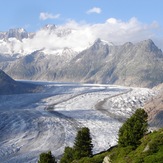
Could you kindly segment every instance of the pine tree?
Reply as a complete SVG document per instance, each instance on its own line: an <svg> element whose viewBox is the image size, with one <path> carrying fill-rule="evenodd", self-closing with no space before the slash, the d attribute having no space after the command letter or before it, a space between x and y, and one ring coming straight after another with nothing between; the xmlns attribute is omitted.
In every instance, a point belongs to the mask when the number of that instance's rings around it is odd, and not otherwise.
<svg viewBox="0 0 163 163"><path fill-rule="evenodd" d="M131 146L135 147L140 143L139 140L143 137L147 130L148 123L147 122L147 118L148 116L146 112L142 109L137 109L135 113L128 119L127 120L122 126L119 131L119 134L118 145L125 147L127 146Z"/></svg>
<svg viewBox="0 0 163 163"><path fill-rule="evenodd" d="M74 152L73 148L69 147L65 147L64 153L60 161L60 163L71 163L74 159L74 155L73 157Z"/></svg>
<svg viewBox="0 0 163 163"><path fill-rule="evenodd" d="M92 155L93 144L92 143L92 137L91 139L89 128L85 127L83 128L80 130L79 130L75 139L74 145L73 150L74 148L74 157L75 159L79 159L83 157L91 157Z"/></svg>
<svg viewBox="0 0 163 163"><path fill-rule="evenodd" d="M41 153L39 159L38 163L57 163L54 156L50 153L52 152L50 151L46 153Z"/></svg>

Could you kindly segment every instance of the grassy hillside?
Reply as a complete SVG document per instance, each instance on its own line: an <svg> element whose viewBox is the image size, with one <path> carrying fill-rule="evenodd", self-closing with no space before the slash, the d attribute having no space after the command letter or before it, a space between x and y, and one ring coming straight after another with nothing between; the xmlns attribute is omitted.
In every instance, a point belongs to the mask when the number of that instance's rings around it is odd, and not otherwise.
<svg viewBox="0 0 163 163"><path fill-rule="evenodd" d="M97 155L91 158L82 158L82 159L78 161L74 161L74 163L102 163L104 159L104 157L108 156L109 159L110 157L110 162L113 163L163 163L163 128L159 130L149 134L145 136L141 139L141 143L134 151L131 146L125 147L115 147L107 151Z"/></svg>

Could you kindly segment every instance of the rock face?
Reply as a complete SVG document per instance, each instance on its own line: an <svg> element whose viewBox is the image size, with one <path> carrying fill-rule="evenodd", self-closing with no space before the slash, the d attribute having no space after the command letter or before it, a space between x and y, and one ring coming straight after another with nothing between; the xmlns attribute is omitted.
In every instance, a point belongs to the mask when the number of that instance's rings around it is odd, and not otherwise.
<svg viewBox="0 0 163 163"><path fill-rule="evenodd" d="M111 163L111 161L109 157L110 156L106 156L103 161L103 163Z"/></svg>
<svg viewBox="0 0 163 163"><path fill-rule="evenodd" d="M15 38L20 41L25 38L28 38L28 33L25 29L21 28L17 28L15 29L9 29L9 31L7 32L0 32L0 39L8 40L10 38Z"/></svg>
<svg viewBox="0 0 163 163"><path fill-rule="evenodd" d="M144 107L147 113L148 113L148 117L149 117L148 119L150 127L155 129L159 128L163 128L163 84L159 89L159 94L147 103Z"/></svg>
<svg viewBox="0 0 163 163"><path fill-rule="evenodd" d="M30 93L35 92L40 90L38 89L42 88L36 85L30 84L26 84L22 82L18 82L14 80L6 74L1 70L0 71L0 95L16 94L25 93Z"/></svg>

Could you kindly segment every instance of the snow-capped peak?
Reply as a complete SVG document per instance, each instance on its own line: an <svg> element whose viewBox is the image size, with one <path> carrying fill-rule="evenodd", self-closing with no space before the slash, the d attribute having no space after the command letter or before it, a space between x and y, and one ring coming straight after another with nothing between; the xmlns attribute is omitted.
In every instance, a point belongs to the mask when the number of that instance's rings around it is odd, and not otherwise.
<svg viewBox="0 0 163 163"><path fill-rule="evenodd" d="M103 40L99 38L95 40L93 44L94 45L100 44L105 45L113 46L114 44L111 42L105 41L107 40Z"/></svg>
<svg viewBox="0 0 163 163"><path fill-rule="evenodd" d="M44 49L45 54L68 54L73 54L74 56L74 52L70 51L70 49L77 52L80 52L90 47L90 43L94 46L113 45L113 44L99 38L92 44L94 38L86 37L84 32L83 31L74 29L68 26L57 26L57 27L53 24L48 24L35 33L27 33L26 29L21 28L11 29L7 32L5 33L0 32L0 39L2 42L2 44L0 44L0 52L4 54L9 54L12 56L15 54L19 54L20 56L25 55L32 53L32 52L41 49L45 48ZM88 33L91 31L87 31ZM67 48L65 51L65 47Z"/></svg>
<svg viewBox="0 0 163 163"><path fill-rule="evenodd" d="M106 44L110 46L114 46L114 43L113 42L109 42L105 40L100 40L102 41L104 45Z"/></svg>
<svg viewBox="0 0 163 163"><path fill-rule="evenodd" d="M27 38L28 38L28 34L26 30L23 28L16 28L14 29L8 29L10 30L6 33L6 37L7 39L10 38L15 38L21 41L22 39Z"/></svg>
<svg viewBox="0 0 163 163"><path fill-rule="evenodd" d="M45 30L55 30L56 28L57 27L53 24L49 24L45 25L42 29Z"/></svg>

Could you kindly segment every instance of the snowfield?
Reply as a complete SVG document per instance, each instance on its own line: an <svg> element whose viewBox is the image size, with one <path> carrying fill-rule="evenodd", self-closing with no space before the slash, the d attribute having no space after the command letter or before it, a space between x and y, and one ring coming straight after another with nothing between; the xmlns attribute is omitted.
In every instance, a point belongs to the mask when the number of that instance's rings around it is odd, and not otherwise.
<svg viewBox="0 0 163 163"><path fill-rule="evenodd" d="M89 128L91 133L92 139L94 145L93 152L96 153L107 149L117 143L117 134L120 127L125 120L138 108L143 106L145 102L155 95L155 91L145 88L133 88L110 85L90 84L83 84L43 82L36 82L45 86L44 90L40 93L29 94L11 95L0 96L0 162L5 163L22 163L26 162L33 163L37 162L40 153L46 151L51 150L56 158L60 158L66 146L73 146L75 136L79 128L84 126Z"/></svg>

